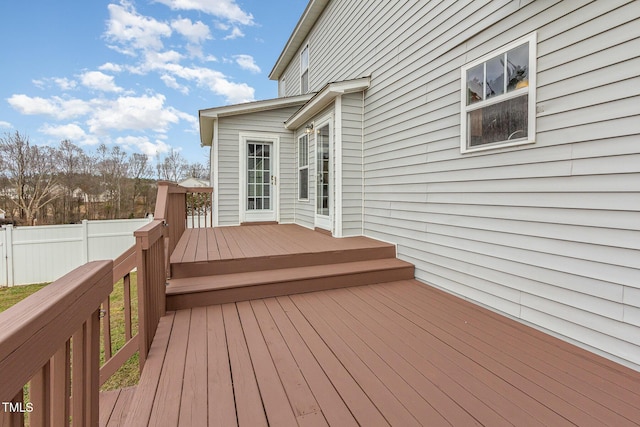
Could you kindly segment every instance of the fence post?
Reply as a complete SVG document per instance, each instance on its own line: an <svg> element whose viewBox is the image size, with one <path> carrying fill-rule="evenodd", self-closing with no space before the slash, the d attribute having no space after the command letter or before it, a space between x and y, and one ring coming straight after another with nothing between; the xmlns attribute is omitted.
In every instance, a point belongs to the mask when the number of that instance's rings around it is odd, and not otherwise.
<svg viewBox="0 0 640 427"><path fill-rule="evenodd" d="M83 259L83 263L86 263L90 261L89 258L89 241L88 224L88 220L83 218L82 223L82 235Z"/></svg>
<svg viewBox="0 0 640 427"><path fill-rule="evenodd" d="M7 286L14 286L14 273L13 250L13 225L10 224L5 226L5 243L6 265L6 276Z"/></svg>

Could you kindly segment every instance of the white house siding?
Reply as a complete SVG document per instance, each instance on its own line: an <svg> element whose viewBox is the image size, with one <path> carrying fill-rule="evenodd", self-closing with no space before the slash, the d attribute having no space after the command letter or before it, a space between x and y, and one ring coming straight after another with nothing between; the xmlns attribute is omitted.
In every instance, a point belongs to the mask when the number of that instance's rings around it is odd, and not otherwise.
<svg viewBox="0 0 640 427"><path fill-rule="evenodd" d="M640 1L519 1L395 2L363 1L331 2L310 35L310 88L315 91L327 83L371 74L372 84L366 93L364 109L364 234L397 243L399 256L415 263L419 279L535 325L633 367L640 368L640 94ZM460 67L532 31L538 31L537 135L535 145L465 154L460 154ZM294 63L286 73L288 83L296 70Z"/></svg>
<svg viewBox="0 0 640 427"><path fill-rule="evenodd" d="M218 131L219 129L218 150L219 155L218 166L219 179L218 186L218 215L219 225L238 225L240 221L239 216L239 133L249 133L275 135L279 137L280 145L280 176L278 177L280 214L280 223L294 222L294 198L296 198L296 173L295 150L293 133L284 128L284 122L296 111L298 107L288 107L279 109L219 118Z"/></svg>
<svg viewBox="0 0 640 427"><path fill-rule="evenodd" d="M344 95L341 97L342 107L342 230L343 236L353 236L362 235L363 231L363 159L362 155L363 129L363 92Z"/></svg>

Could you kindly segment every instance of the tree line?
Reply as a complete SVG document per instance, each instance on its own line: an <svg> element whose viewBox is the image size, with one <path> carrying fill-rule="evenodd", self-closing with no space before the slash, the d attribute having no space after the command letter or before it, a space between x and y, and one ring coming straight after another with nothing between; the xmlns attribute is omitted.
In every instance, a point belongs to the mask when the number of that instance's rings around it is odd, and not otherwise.
<svg viewBox="0 0 640 427"><path fill-rule="evenodd" d="M143 217L154 209L157 184L156 179L177 182L188 177L208 179L208 168L200 163L188 163L178 151L173 150L154 165L147 154L135 153L128 154L119 146L99 145L94 153L88 153L84 149L68 140L63 140L56 146L33 145L27 136L16 131L0 137L0 208L5 211L5 220L24 225L73 223L85 219L110 219Z"/></svg>

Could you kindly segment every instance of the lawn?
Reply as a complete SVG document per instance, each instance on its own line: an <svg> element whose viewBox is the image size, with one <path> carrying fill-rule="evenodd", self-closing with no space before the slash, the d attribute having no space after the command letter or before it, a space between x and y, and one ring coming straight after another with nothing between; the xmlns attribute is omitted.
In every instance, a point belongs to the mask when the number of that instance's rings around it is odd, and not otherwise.
<svg viewBox="0 0 640 427"><path fill-rule="evenodd" d="M112 350L113 354L125 344L124 302L123 281L119 280L114 286L114 290L110 297L111 311L111 320ZM139 371L138 354L136 353L102 386L101 391L117 389L136 385L139 378ZM0 313L46 286L48 283L9 287L0 287ZM135 336L138 327L137 316L137 277L135 271L131 276L132 322L132 331ZM101 321L101 366L104 362L104 352L102 335L103 326Z"/></svg>

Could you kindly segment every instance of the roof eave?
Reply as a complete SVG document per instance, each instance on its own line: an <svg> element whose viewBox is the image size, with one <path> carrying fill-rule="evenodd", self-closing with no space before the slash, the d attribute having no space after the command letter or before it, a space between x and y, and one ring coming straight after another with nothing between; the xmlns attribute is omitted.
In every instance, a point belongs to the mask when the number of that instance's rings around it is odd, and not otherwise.
<svg viewBox="0 0 640 427"><path fill-rule="evenodd" d="M274 80L278 80L302 44L306 39L308 35L330 0L311 0L308 4L288 40L284 48L269 75L269 79Z"/></svg>
<svg viewBox="0 0 640 427"><path fill-rule="evenodd" d="M361 92L367 89L370 85L371 77L362 77L362 78L330 83L316 94L284 123L286 129L293 130L297 129L329 105L337 96L349 93Z"/></svg>
<svg viewBox="0 0 640 427"><path fill-rule="evenodd" d="M207 109L199 110L200 135L201 141L201 146L211 146L213 138L213 122L222 117L253 113L262 111L266 111L293 106L299 106L309 101L314 96L314 92L309 94L287 97L283 97L245 103L224 106Z"/></svg>

